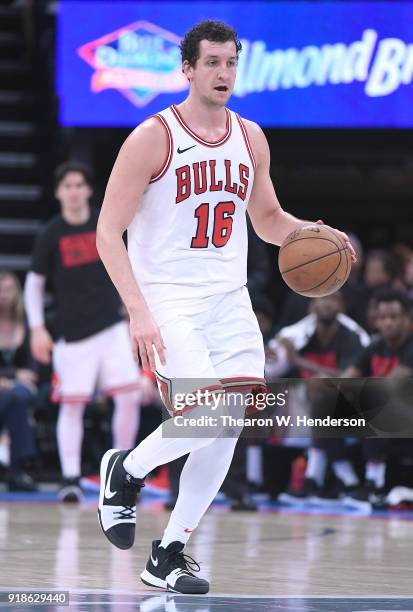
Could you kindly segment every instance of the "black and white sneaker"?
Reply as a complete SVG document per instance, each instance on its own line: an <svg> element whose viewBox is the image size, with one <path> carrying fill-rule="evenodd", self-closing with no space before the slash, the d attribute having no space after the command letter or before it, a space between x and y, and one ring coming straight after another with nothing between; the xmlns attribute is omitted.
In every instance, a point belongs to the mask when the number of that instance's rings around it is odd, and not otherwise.
<svg viewBox="0 0 413 612"><path fill-rule="evenodd" d="M60 489L57 494L59 501L66 503L78 503L82 501L84 496L80 484L80 478L64 478L61 483Z"/></svg>
<svg viewBox="0 0 413 612"><path fill-rule="evenodd" d="M161 540L155 540L152 544L152 552L150 556L145 569L141 575L141 580L147 585L162 588L173 592L187 594L206 594L209 590L209 584L207 580L196 577L190 570L198 572L200 568L199 564L191 557L183 553L184 543L177 541L171 543L165 548L159 546Z"/></svg>
<svg viewBox="0 0 413 612"><path fill-rule="evenodd" d="M136 520L136 498L144 484L144 479L133 478L123 467L123 462L130 451L120 451L116 449L110 449L102 458L100 470L100 491L98 511L99 522L103 532L110 542L121 549L128 549L134 544Z"/></svg>

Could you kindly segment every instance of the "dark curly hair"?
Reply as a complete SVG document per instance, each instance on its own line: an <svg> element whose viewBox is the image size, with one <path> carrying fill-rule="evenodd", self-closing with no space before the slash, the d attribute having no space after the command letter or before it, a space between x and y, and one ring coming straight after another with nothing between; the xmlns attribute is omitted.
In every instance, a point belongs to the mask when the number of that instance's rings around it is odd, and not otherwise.
<svg viewBox="0 0 413 612"><path fill-rule="evenodd" d="M205 20L195 26L185 34L180 46L182 59L182 62L187 61L191 66L195 66L196 62L199 57L199 45L202 40L206 40L214 42L225 42L232 41L235 43L237 59L242 47L241 43L238 38L237 32L232 28L220 21L209 20Z"/></svg>
<svg viewBox="0 0 413 612"><path fill-rule="evenodd" d="M399 303L403 311L408 314L412 312L412 303L409 299L405 292L395 288L390 287L378 290L374 295L374 299L376 306L382 303L397 302Z"/></svg>

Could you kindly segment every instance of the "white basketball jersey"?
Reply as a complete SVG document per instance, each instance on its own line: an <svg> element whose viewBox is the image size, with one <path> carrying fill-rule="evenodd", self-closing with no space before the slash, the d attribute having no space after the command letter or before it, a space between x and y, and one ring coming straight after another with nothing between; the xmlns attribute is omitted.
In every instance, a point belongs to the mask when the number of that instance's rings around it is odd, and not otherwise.
<svg viewBox="0 0 413 612"><path fill-rule="evenodd" d="M237 114L226 109L227 118L225 135L218 141L211 143L202 139L188 127L176 107L172 106L154 116L164 125L168 136L169 144L166 158L162 168L151 180L140 201L137 213L128 229L128 250L133 270L142 293L151 305L170 300L206 297L235 290L247 283L247 242L246 209L253 184L255 161L244 124Z"/></svg>

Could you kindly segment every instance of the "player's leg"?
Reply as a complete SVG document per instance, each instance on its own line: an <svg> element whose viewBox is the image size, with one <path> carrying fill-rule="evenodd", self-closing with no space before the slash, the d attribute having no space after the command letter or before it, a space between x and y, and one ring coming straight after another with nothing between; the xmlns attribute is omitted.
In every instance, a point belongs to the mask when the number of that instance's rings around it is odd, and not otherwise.
<svg viewBox="0 0 413 612"><path fill-rule="evenodd" d="M60 342L56 343L53 353L53 365L59 384L58 389L54 389L54 398L60 402L59 414L57 422L57 441L62 473L62 484L58 495L60 500L73 502L80 501L82 494L80 485L81 469L81 455L83 436L83 416L85 407L92 395L96 378L97 368L97 359L91 339L87 339L72 343Z"/></svg>
<svg viewBox="0 0 413 612"><path fill-rule="evenodd" d="M214 440L211 444L190 453L181 474L177 501L161 540L155 540L152 545L152 551L145 568L140 577L145 584L165 588L182 593L206 593L210 589L207 581L194 575L199 568L187 562L183 554L185 544L219 491L231 464L237 438L221 437Z"/></svg>
<svg viewBox="0 0 413 612"><path fill-rule="evenodd" d="M218 492L229 469L238 437L243 426L234 427L232 423L212 443L192 452L186 462L181 475L179 493L177 501L161 541L153 542L152 554L141 577L148 584L186 593L206 593L208 586L206 581L199 579L193 575L191 565L185 562L182 551L188 539ZM214 306L209 311L209 320L204 320L204 330L210 357L215 371L223 384L228 386L228 390L236 390L230 403L227 395L225 405L229 415L235 417L236 421L246 412L243 392L251 391L251 386L263 385L264 357L262 339L255 316L252 312L248 294L240 290L235 294L216 298ZM219 311L219 322L215 316Z"/></svg>
<svg viewBox="0 0 413 612"><path fill-rule="evenodd" d="M143 485L144 477L157 466L164 464L212 442L220 432L214 432L209 438L183 435L179 437L172 421L166 421L136 447L130 451L122 452L113 448L104 455L101 465L101 487L99 505L99 519L103 531L111 542L121 548L128 548L133 545L136 519L136 497ZM170 380L178 381L187 376L188 385L202 385L202 381L211 380L215 386L220 387L208 357L208 352L202 337L194 328L193 321L185 317L180 317L160 326L167 349L166 356L166 366L157 363L164 381L169 374ZM202 415L203 407L193 408ZM192 386L187 391L197 390Z"/></svg>
<svg viewBox="0 0 413 612"><path fill-rule="evenodd" d="M177 437L177 432L173 433L173 424L171 420L162 424L135 448L129 451L110 450L104 455L101 465L101 484L99 504L99 519L101 527L106 536L112 543L120 548L130 548L134 541L136 518L136 496L144 485L145 476L158 466L169 462L175 459L212 443L216 438L198 437ZM200 406L192 410L193 416L201 416L204 411L204 407Z"/></svg>
<svg viewBox="0 0 413 612"><path fill-rule="evenodd" d="M218 408L215 412L224 424L221 428L220 435L213 441L190 453L181 474L177 501L161 540L155 540L152 545L152 553L141 576L144 583L182 593L206 593L209 588L208 582L194 575L193 571L198 571L199 567L188 562L183 553L184 548L189 538L217 494L228 472L233 456L235 447L243 426L240 422L245 411L243 396L240 392L230 406L227 398L222 397L222 409ZM233 422L229 423L220 417L233 417ZM192 435L197 436L198 431L195 427ZM197 409L190 413L195 416Z"/></svg>
<svg viewBox="0 0 413 612"><path fill-rule="evenodd" d="M112 422L112 430L113 444L116 449L125 450L129 449L135 445L140 419L140 397L139 393L140 375L138 366L133 359L127 323L122 321L103 331L100 335L100 352L99 385L107 395L113 397L114 407Z"/></svg>

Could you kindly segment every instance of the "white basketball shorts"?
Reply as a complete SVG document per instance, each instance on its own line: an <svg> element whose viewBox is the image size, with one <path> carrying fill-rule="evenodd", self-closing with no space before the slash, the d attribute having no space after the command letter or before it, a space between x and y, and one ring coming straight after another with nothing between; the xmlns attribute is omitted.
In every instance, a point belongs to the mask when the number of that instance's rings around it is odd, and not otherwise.
<svg viewBox="0 0 413 612"><path fill-rule="evenodd" d="M59 341L55 344L53 352L53 366L54 372L53 379L52 400L57 402L84 403L90 401L97 387L109 396L139 389L140 374L138 365L133 359L127 322L121 321L87 338L74 342Z"/></svg>
<svg viewBox="0 0 413 612"><path fill-rule="evenodd" d="M220 392L232 390L241 391L248 390L265 391L264 367L265 359L262 335L252 308L247 287L243 287L228 293L209 297L202 300L177 300L153 306L151 312L159 327L166 349L166 364L162 366L155 351L158 385L164 402L171 415L177 412L173 399L177 381L185 381L183 387L188 392L207 389Z"/></svg>

